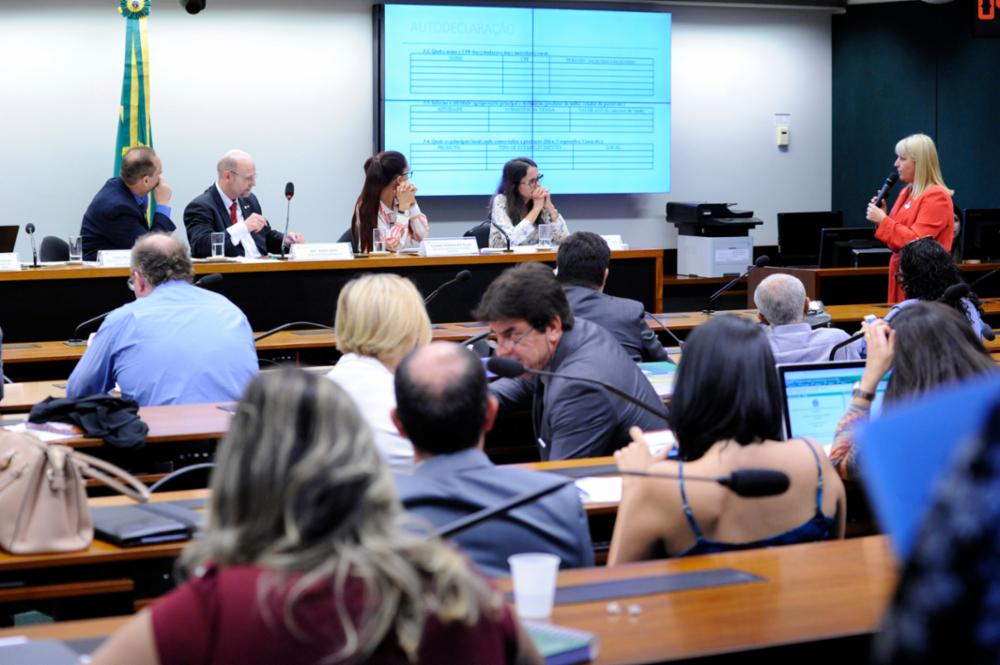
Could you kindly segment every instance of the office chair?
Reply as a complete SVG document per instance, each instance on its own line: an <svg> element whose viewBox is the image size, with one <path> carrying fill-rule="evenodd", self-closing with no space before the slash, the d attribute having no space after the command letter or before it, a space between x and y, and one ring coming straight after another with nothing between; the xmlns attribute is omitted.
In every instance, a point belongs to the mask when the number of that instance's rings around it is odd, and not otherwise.
<svg viewBox="0 0 1000 665"><path fill-rule="evenodd" d="M69 246L66 240L56 236L45 236L41 244L39 260L45 262L69 261Z"/></svg>

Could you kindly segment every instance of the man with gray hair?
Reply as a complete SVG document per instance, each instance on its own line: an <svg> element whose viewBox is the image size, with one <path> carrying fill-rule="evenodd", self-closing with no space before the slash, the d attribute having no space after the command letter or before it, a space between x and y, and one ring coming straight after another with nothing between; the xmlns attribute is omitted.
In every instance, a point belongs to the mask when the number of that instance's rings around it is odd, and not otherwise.
<svg viewBox="0 0 1000 665"><path fill-rule="evenodd" d="M258 366L252 331L244 314L225 297L192 284L194 273L186 248L170 236L160 233L150 233L140 238L132 248L130 286L137 299L108 314L70 376L67 386L67 396L73 398L108 392L117 384L123 396L135 399L141 406L229 401L236 401L249 381L257 374Z"/></svg>
<svg viewBox="0 0 1000 665"><path fill-rule="evenodd" d="M233 149L224 154L217 163L217 181L204 192L189 203L184 212L184 220L192 256L201 258L211 256L211 233L225 232L224 255L229 256L243 256L253 258L280 253L283 245L304 241L302 235L291 231L287 238L280 232L272 228L262 214L262 209L258 200L251 192L256 183L256 169L254 161L247 152Z"/></svg>
<svg viewBox="0 0 1000 665"><path fill-rule="evenodd" d="M776 363L802 363L827 361L832 347L850 336L846 332L835 328L813 328L804 320L809 307L809 302L803 283L795 277L787 274L778 273L769 276L760 283L754 293L754 299L760 321L770 326L769 340ZM860 358L856 344L838 350L835 360L851 360Z"/></svg>

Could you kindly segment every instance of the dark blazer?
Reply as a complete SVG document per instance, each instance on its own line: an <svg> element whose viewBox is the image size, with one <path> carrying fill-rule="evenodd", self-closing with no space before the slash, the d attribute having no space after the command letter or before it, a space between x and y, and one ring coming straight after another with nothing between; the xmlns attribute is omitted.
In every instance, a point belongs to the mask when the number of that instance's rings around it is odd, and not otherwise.
<svg viewBox="0 0 1000 665"><path fill-rule="evenodd" d="M532 408L534 431L542 461L605 456L630 441L628 430L633 424L646 429L663 429L669 426L665 420L654 415L596 385L564 378L535 377L531 379L500 379L490 384L490 390L499 399L501 410ZM585 319L576 319L573 328L564 332L546 370L571 376L595 379L611 385L656 409L665 410L661 401L647 378L610 333L600 326Z"/></svg>
<svg viewBox="0 0 1000 665"><path fill-rule="evenodd" d="M635 300L612 296L587 287L574 285L564 285L565 292L574 316L586 319L603 327L610 332L621 344L634 361L667 361L667 353L655 334L645 322L645 311L642 303Z"/></svg>
<svg viewBox="0 0 1000 665"><path fill-rule="evenodd" d="M159 213L154 214L152 226L148 226L144 210L137 204L134 196L121 178L116 177L108 180L95 196L84 214L81 227L83 260L96 260L98 250L130 250L138 238L146 233L156 230L171 232L175 231L175 226L167 215Z"/></svg>
<svg viewBox="0 0 1000 665"><path fill-rule="evenodd" d="M190 202L184 210L184 220L192 257L203 258L211 256L211 232L224 232L230 224L230 211L225 207L214 182L209 188ZM280 253L284 235L267 224L260 231L251 233L259 252L265 257L269 253ZM244 220L254 213L262 214L262 210L256 196L251 193L248 197L238 200ZM228 232L225 239L225 256L243 256L245 253L242 245L233 243Z"/></svg>
<svg viewBox="0 0 1000 665"><path fill-rule="evenodd" d="M555 554L561 558L561 568L586 567L593 566L593 552L587 517L575 486L571 484L547 496L456 535L452 540L485 573L492 576L509 576L508 555L527 552L543 552ZM549 473L495 466L481 450L474 448L450 454L437 455L419 464L412 475L396 475L397 489L402 504L409 511L427 520L437 529L481 509L495 506L504 501L566 481L564 477Z"/></svg>

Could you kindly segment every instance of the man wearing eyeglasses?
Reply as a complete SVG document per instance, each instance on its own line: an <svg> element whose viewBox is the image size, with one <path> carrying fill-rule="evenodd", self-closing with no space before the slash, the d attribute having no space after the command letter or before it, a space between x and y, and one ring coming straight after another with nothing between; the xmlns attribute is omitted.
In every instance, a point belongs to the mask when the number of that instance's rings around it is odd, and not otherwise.
<svg viewBox="0 0 1000 665"><path fill-rule="evenodd" d="M184 212L184 220L193 258L211 257L211 233L225 232L225 255L255 258L281 252L283 243L289 244L303 241L302 234L289 231L287 240L282 233L272 228L264 216L259 202L252 192L257 176L255 163L249 154L241 150L231 150L222 156L217 164L217 181L204 192L189 203Z"/></svg>
<svg viewBox="0 0 1000 665"><path fill-rule="evenodd" d="M109 179L95 196L84 213L81 229L83 260L95 261L99 250L130 250L138 238L152 230L171 232L176 228L170 218L172 189L162 176L162 162L151 147L138 146L131 148L123 155L119 177ZM151 226L147 218L147 205L150 192L154 195L156 203Z"/></svg>
<svg viewBox="0 0 1000 665"><path fill-rule="evenodd" d="M662 429L668 426L662 419L592 383L564 378L581 377L606 383L661 411L662 403L648 380L611 333L595 323L574 317L562 287L548 267L540 263L527 263L506 271L490 285L474 315L478 320L488 322L497 340L496 355L519 360L526 368L557 373L559 377L539 376L528 374L516 379L498 379L489 388L499 401L501 411L531 409L536 440L542 461L608 455L629 441L628 428Z"/></svg>
<svg viewBox="0 0 1000 665"><path fill-rule="evenodd" d="M138 240L132 250L129 284L137 299L108 314L69 378L66 391L68 397L80 397L109 392L117 383L123 396L135 399L141 406L236 401L246 385L259 371L251 327L242 311L223 296L193 285L193 267L186 248L174 238L161 233L151 233Z"/></svg>

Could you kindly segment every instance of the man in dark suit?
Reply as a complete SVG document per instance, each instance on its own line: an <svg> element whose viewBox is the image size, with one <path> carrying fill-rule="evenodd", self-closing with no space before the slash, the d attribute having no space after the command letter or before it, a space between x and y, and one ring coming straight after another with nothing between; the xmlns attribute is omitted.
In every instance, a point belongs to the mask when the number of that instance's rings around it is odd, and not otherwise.
<svg viewBox="0 0 1000 665"><path fill-rule="evenodd" d="M586 319L607 329L616 338L635 361L668 361L667 353L655 334L646 323L644 305L639 301L607 295L603 291L609 273L610 251L606 241L597 234L589 232L574 232L559 245L557 264L557 279L562 283L573 314L577 317Z"/></svg>
<svg viewBox="0 0 1000 665"><path fill-rule="evenodd" d="M629 428L660 429L668 426L664 420L592 383L565 377L590 378L610 385L658 411L663 411L663 405L649 381L612 335L599 325L573 316L562 287L548 267L540 263L527 263L508 270L489 286L475 314L478 320L488 322L497 340L497 356L514 358L527 368L563 374L559 377L541 377L528 373L517 379L498 379L489 388L498 399L502 410L531 410L541 460L605 456L630 441Z"/></svg>
<svg viewBox="0 0 1000 665"><path fill-rule="evenodd" d="M256 166L251 156L240 150L230 150L217 163L217 181L188 204L184 212L184 220L192 256L198 258L211 257L211 233L225 232L225 256L259 257L281 252L283 241L286 245L303 241L301 234L290 232L286 241L282 233L272 228L263 216L261 207L256 197L250 192L256 183Z"/></svg>
<svg viewBox="0 0 1000 665"><path fill-rule="evenodd" d="M439 528L486 507L492 507L511 498L564 483L563 476L494 465L483 451L485 433L491 429L498 409L497 399L488 394L485 373L478 357L455 343L437 342L417 349L402 360L395 374L396 407L391 416L401 434L412 440L417 464L413 474L397 476L397 489L403 506ZM542 498L455 535L454 541L487 575L508 576L507 556L525 552L545 552L559 555L562 568L593 566L592 546L586 514L575 487L571 483Z"/></svg>
<svg viewBox="0 0 1000 665"><path fill-rule="evenodd" d="M169 206L172 190L163 177L161 160L150 147L138 146L128 150L123 157L119 177L109 179L94 197L83 217L81 228L83 259L91 261L97 259L97 252L101 250L130 250L139 237L151 231L163 231L169 233L176 229L170 218L171 210ZM149 192L154 194L156 206L151 227L147 222L146 211Z"/></svg>

